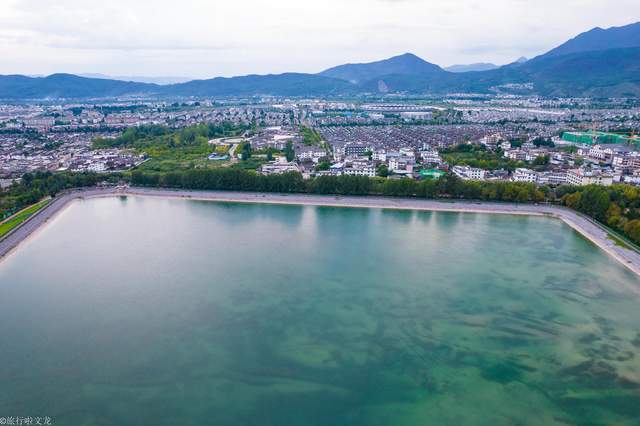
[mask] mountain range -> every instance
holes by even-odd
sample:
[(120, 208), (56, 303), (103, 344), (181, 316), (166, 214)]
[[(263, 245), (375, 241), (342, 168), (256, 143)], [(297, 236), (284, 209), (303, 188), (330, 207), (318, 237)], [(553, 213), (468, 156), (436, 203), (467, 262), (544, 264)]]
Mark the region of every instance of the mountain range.
[(480, 62), (482, 63), (464, 64), (457, 64), (443, 68), (447, 71), (460, 73), (462, 72), (485, 71), (494, 70), (500, 68), (500, 66), (492, 63)]
[(149, 76), (114, 76), (97, 73), (87, 73), (85, 74), (79, 74), (79, 76), (89, 78), (94, 78), (116, 80), (144, 83), (149, 83), (162, 85), (177, 84), (187, 82), (192, 80), (192, 78), (173, 76), (159, 76), (155, 77)]
[[(494, 70), (500, 68), (500, 66), (492, 63), (480, 62), (482, 63), (464, 64), (458, 64), (443, 68), (447, 71), (460, 73), (462, 72), (485, 71)], [(525, 57), (521, 57), (514, 62), (518, 63), (523, 63), (529, 60)]]
[(156, 97), (194, 97), (267, 95), (284, 96), (333, 96), (372, 93), (440, 94), (458, 92), (536, 94), (546, 96), (615, 97), (640, 97), (640, 22), (630, 25), (605, 29), (597, 28), (581, 34), (544, 54), (530, 60), (522, 59), (501, 67), (484, 64), (445, 69), (409, 53), (370, 63), (339, 65), (316, 74), (290, 73), (271, 75), (250, 75), (238, 77), (197, 80), (164, 85), (104, 78), (90, 78), (67, 74), (56, 74), (45, 77), (29, 77), (21, 75), (0, 75), (0, 100), (109, 98), (131, 96)]

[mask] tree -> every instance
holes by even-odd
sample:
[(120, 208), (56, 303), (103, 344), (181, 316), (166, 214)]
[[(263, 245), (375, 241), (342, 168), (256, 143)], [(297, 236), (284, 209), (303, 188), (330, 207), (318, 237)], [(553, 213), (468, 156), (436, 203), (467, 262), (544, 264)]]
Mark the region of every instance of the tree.
[(331, 163), (327, 161), (322, 161), (324, 162), (320, 162), (315, 168), (316, 171), (325, 171), (330, 169)]
[(548, 165), (550, 161), (550, 159), (549, 155), (543, 155), (535, 158), (535, 159), (533, 162), (533, 164), (537, 166), (541, 166)]
[(640, 243), (640, 220), (634, 220), (630, 221), (625, 225), (624, 230), (625, 234), (633, 241), (637, 243)]
[(583, 190), (578, 205), (578, 209), (599, 221), (606, 221), (606, 212), (608, 211), (611, 202), (609, 193), (601, 186), (594, 185), (590, 185)]
[(251, 144), (249, 143), (244, 143), (242, 144), (241, 159), (244, 161), (248, 160), (251, 156)]
[(292, 162), (295, 158), (295, 152), (293, 147), (293, 143), (289, 140), (286, 145), (284, 153), (288, 162)]
[(268, 148), (266, 154), (267, 161), (273, 161), (273, 152), (272, 148)]
[(382, 164), (378, 166), (376, 171), (377, 175), (378, 176), (387, 178), (389, 174), (389, 171), (387, 165), (383, 164)]

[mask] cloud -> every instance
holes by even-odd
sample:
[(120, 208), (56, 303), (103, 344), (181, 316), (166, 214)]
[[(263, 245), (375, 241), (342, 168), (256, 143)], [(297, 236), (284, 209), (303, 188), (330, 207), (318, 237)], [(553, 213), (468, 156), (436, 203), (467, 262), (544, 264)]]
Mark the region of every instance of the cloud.
[(322, 2), (305, 2), (297, 0), (245, 0), (223, 1), (199, 0), (56, 0), (0, 0), (0, 73), (99, 72), (115, 74), (189, 75), (198, 77), (291, 71), (315, 72), (343, 62), (359, 62), (378, 59), (409, 51), (438, 64), (485, 62), (507, 63), (522, 55), (531, 56), (545, 51), (581, 32), (596, 26), (604, 27), (629, 23), (630, 16), (640, 16), (640, 3), (636, 0), (494, 0), (326, 0)]

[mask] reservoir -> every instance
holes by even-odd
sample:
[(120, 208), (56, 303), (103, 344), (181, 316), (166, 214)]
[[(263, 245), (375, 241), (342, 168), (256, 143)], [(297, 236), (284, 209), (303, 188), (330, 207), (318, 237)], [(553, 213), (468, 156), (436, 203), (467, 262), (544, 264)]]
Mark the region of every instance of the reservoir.
[(228, 203), (132, 197), (77, 200), (0, 264), (0, 416), (49, 417), (58, 425), (509, 425), (640, 424), (640, 279), (559, 220), (544, 217)]

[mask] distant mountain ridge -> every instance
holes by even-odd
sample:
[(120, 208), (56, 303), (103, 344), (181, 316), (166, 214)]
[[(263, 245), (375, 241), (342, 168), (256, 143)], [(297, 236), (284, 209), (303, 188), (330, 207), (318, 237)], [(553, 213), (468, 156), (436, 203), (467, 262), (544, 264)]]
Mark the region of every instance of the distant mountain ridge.
[(356, 84), (376, 79), (388, 75), (405, 75), (436, 74), (445, 72), (438, 66), (428, 62), (411, 53), (407, 53), (402, 55), (379, 61), (367, 63), (342, 65), (323, 71), (318, 75), (344, 80)]
[(409, 53), (384, 60), (367, 63), (342, 65), (328, 69), (318, 74), (288, 73), (273, 75), (251, 75), (228, 78), (216, 78), (164, 85), (97, 78), (88, 78), (67, 74), (56, 74), (46, 77), (28, 77), (20, 75), (0, 76), (0, 99), (21, 100), (60, 99), (92, 99), (131, 96), (156, 97), (195, 97), (272, 95), (277, 96), (337, 96), (341, 95), (398, 93), (417, 94), (442, 94), (456, 92), (536, 94), (545, 96), (640, 97), (640, 22), (623, 27), (616, 27), (605, 30), (595, 29), (582, 34), (546, 53), (530, 60), (522, 58), (511, 64), (492, 69), (469, 72), (451, 72)]
[(598, 27), (583, 33), (546, 53), (542, 57), (549, 57), (600, 50), (640, 47), (640, 22), (620, 27), (614, 27), (607, 29), (603, 29)]
[(139, 94), (144, 95), (149, 95), (160, 93), (160, 86), (153, 84), (140, 83), (81, 77), (70, 74), (54, 74), (46, 77), (28, 77), (17, 75), (0, 76), (0, 99), (47, 99), (70, 98), (105, 98)]
[(116, 80), (129, 82), (144, 83), (163, 85), (185, 83), (193, 80), (192, 78), (172, 76), (155, 76), (157, 77), (149, 76), (113, 76), (97, 73), (85, 73), (77, 75), (81, 77), (101, 79)]
[(163, 95), (176, 96), (243, 96), (261, 94), (269, 95), (274, 94), (282, 96), (311, 96), (336, 95), (355, 92), (352, 84), (342, 80), (316, 75), (297, 73), (285, 73), (274, 75), (254, 75), (226, 78), (221, 77), (205, 80), (196, 80), (185, 83), (165, 86), (161, 88)]
[(466, 72), (485, 71), (492, 70), (500, 68), (500, 66), (490, 63), (480, 62), (482, 63), (477, 63), (462, 65), (464, 64), (458, 64), (443, 68), (446, 71), (459, 73)]

